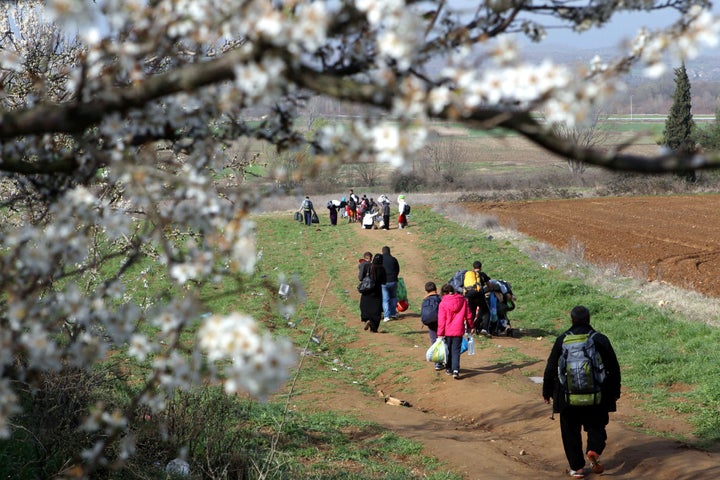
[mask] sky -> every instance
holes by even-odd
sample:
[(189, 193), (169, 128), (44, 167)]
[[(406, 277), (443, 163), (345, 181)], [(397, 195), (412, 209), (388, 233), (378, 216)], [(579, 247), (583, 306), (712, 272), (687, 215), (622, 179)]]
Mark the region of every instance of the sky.
[[(633, 39), (640, 28), (644, 27), (651, 31), (670, 25), (680, 17), (679, 13), (671, 8), (652, 12), (624, 13), (616, 14), (610, 23), (601, 28), (594, 28), (582, 33), (576, 33), (568, 29), (548, 29), (546, 38), (544, 42), (549, 45), (565, 45), (577, 49), (608, 48), (617, 48), (622, 45), (623, 41)], [(712, 9), (716, 16), (720, 15), (720, 6), (716, 5)], [(716, 47), (714, 51), (720, 52), (720, 48)]]

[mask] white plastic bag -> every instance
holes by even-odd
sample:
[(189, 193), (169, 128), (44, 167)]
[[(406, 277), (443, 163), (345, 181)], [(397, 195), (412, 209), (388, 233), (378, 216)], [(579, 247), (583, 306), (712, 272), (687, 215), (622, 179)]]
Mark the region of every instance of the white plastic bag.
[(437, 363), (445, 363), (448, 356), (447, 350), (447, 346), (443, 339), (437, 339), (427, 351), (426, 354), (426, 360), (431, 361)]

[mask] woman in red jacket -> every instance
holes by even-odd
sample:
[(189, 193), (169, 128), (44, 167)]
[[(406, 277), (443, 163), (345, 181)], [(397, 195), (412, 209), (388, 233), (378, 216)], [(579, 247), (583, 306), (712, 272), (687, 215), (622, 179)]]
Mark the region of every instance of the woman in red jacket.
[(466, 330), (466, 323), (468, 328), (471, 333), (474, 327), (471, 311), (468, 306), (467, 300), (461, 295), (457, 293), (451, 285), (446, 284), (441, 288), (442, 298), (438, 310), (438, 328), (437, 333), (438, 337), (444, 337), (448, 350), (448, 357), (446, 360), (446, 374), (452, 374), (454, 379), (459, 379), (459, 373), (460, 367), (459, 363), (462, 340)]

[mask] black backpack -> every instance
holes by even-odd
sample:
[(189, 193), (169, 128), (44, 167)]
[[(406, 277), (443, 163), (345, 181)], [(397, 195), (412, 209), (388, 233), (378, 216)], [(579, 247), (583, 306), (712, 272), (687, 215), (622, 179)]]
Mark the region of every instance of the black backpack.
[(359, 293), (363, 294), (370, 293), (375, 289), (375, 281), (371, 277), (369, 273), (369, 268), (367, 273), (358, 285), (357, 289)]
[(558, 374), (560, 383), (563, 387), (567, 403), (574, 406), (586, 406), (597, 405), (601, 403), (601, 386), (605, 379), (605, 368), (601, 357), (596, 349), (593, 337), (598, 333), (594, 331), (583, 334), (574, 334), (569, 330), (565, 335), (562, 347), (562, 352), (558, 364)]
[[(511, 303), (515, 301), (515, 296), (512, 290), (512, 285), (507, 281), (499, 279), (493, 279), (492, 281), (497, 283), (500, 287), (500, 292), (503, 296), (503, 302), (507, 302)], [(514, 309), (514, 304), (513, 307)]]
[(421, 306), (421, 321), (424, 325), (429, 326), (437, 324), (438, 320), (438, 309), (441, 299), (440, 295), (430, 295), (424, 299)]
[(411, 208), (410, 205), (406, 204), (405, 204), (403, 208), (403, 212), (401, 212), (405, 215), (409, 215), (410, 213)]

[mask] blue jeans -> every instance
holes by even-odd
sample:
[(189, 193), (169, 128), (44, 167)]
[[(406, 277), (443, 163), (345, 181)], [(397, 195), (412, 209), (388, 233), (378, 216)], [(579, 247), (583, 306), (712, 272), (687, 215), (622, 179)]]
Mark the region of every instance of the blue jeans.
[(382, 292), (383, 310), (384, 318), (388, 318), (392, 317), (397, 316), (397, 282), (388, 282), (382, 285)]

